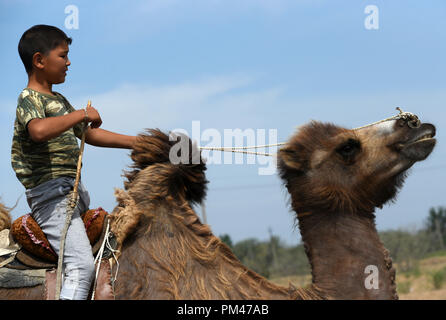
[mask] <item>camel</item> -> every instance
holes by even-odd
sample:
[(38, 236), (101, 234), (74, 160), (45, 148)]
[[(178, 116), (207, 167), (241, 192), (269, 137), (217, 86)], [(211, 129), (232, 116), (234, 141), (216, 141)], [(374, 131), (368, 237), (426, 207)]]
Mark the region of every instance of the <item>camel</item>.
[[(435, 127), (430, 124), (411, 125), (411, 119), (398, 119), (354, 130), (345, 129), (329, 123), (312, 122), (299, 128), (277, 155), (279, 174), (290, 194), (292, 208), (295, 212), (305, 249), (312, 268), (312, 283), (305, 288), (283, 287), (275, 284), (243, 265), (220, 239), (211, 233), (210, 226), (202, 224), (192, 205), (203, 202), (207, 191), (206, 166), (202, 158), (198, 163), (190, 160), (200, 151), (189, 142), (188, 162), (173, 164), (169, 157), (174, 146), (182, 136), (171, 139), (163, 132), (152, 129), (139, 135), (131, 155), (133, 163), (125, 175), (124, 189), (116, 189), (115, 194), (118, 204), (111, 214), (111, 228), (120, 246), (119, 269), (114, 265), (113, 272), (118, 272), (115, 288), (115, 299), (317, 299), (397, 299), (395, 273), (389, 253), (379, 239), (375, 225), (374, 209), (395, 198), (407, 171), (415, 162), (425, 160), (435, 146)], [(12, 289), (0, 289), (0, 299), (41, 299), (43, 287)]]

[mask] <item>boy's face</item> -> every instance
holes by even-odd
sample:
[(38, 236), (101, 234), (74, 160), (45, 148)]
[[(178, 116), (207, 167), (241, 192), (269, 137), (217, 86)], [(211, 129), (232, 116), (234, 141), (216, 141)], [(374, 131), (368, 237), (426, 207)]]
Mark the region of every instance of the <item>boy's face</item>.
[(42, 55), (40, 61), (35, 65), (42, 73), (42, 74), (49, 83), (54, 84), (63, 83), (65, 80), (66, 74), (68, 67), (71, 63), (68, 58), (68, 54), (69, 50), (68, 45), (65, 41), (58, 46), (50, 51), (47, 55)]

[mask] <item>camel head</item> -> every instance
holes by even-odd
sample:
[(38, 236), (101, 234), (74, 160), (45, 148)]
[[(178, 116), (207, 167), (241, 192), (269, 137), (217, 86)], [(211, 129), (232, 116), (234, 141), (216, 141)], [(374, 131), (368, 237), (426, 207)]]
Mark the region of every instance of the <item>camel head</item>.
[(351, 130), (327, 123), (313, 122), (303, 126), (296, 133), (278, 153), (278, 167), (280, 176), (284, 181), (291, 195), (293, 209), (298, 213), (322, 211), (361, 213), (371, 214), (378, 207), (395, 198), (397, 191), (401, 188), (408, 169), (415, 163), (427, 158), (435, 146), (435, 128), (432, 124), (420, 123), (416, 115), (411, 117), (402, 117)]
[(172, 133), (168, 135), (157, 129), (150, 129), (145, 133), (139, 134), (131, 154), (131, 157), (133, 161), (132, 170), (125, 173), (127, 180), (124, 184), (126, 190), (132, 188), (134, 196), (139, 198), (141, 201), (168, 198), (185, 200), (191, 203), (200, 203), (205, 198), (207, 189), (207, 181), (205, 175), (206, 166), (196, 145), (193, 145), (190, 139), (186, 135)]

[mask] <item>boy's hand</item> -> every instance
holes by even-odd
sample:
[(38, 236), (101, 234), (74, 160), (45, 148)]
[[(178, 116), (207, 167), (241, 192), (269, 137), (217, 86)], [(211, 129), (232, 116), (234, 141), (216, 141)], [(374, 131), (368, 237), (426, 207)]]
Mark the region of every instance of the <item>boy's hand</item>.
[(86, 109), (88, 117), (87, 116), (87, 121), (90, 122), (91, 122), (91, 128), (98, 128), (101, 126), (102, 122), (101, 118), (98, 112), (95, 108), (91, 106), (87, 106)]

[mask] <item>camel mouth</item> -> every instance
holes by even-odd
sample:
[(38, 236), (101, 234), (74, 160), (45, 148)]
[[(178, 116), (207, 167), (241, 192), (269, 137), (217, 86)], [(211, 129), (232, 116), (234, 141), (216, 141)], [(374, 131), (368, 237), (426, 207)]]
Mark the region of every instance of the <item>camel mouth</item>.
[(415, 146), (419, 144), (428, 143), (426, 144), (431, 144), (436, 142), (436, 139), (430, 134), (426, 134), (419, 138), (414, 141), (413, 141), (406, 146)]
[(435, 127), (431, 125), (427, 125), (409, 141), (404, 145), (401, 151), (404, 156), (412, 160), (417, 161), (421, 161), (425, 159), (429, 156), (436, 144), (436, 139), (432, 137), (434, 137), (436, 133)]
[(427, 142), (431, 143), (436, 141), (437, 140), (433, 138), (435, 135), (436, 134), (435, 129), (433, 126), (432, 128), (428, 128), (422, 132), (421, 132), (408, 142), (406, 146), (414, 145), (414, 144)]
[(420, 141), (428, 139), (432, 139), (433, 138), (431, 134), (427, 134), (425, 135), (416, 141)]

